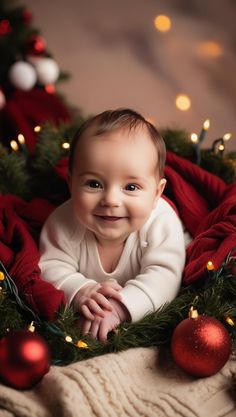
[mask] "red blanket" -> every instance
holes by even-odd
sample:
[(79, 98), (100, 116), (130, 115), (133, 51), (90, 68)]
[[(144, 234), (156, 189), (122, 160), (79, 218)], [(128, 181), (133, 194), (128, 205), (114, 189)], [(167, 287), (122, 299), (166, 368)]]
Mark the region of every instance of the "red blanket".
[[(189, 284), (204, 277), (206, 273), (206, 264), (211, 259), (216, 269), (220, 267), (228, 253), (236, 244), (236, 184), (226, 185), (222, 180), (200, 168), (194, 164), (169, 152), (167, 156), (166, 175), (168, 185), (166, 191), (167, 196), (175, 205), (183, 222), (193, 238), (187, 249), (187, 259), (183, 277), (183, 284)], [(50, 284), (41, 279), (38, 265), (39, 254), (36, 242), (42, 225), (47, 217), (54, 208), (52, 204), (42, 199), (35, 199), (30, 202), (26, 202), (15, 196), (7, 195), (0, 198), (0, 258), (11, 276), (15, 281), (22, 299), (38, 314), (45, 319), (52, 319), (60, 304), (65, 302), (63, 292), (56, 289)], [(64, 159), (54, 168), (60, 177), (66, 179), (67, 159)]]

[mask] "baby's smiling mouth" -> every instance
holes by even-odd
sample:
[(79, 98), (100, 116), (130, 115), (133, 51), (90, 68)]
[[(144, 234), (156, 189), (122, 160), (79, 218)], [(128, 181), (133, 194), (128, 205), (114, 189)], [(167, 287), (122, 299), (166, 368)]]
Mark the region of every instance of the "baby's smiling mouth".
[(124, 217), (108, 216), (96, 215), (97, 219), (98, 218), (106, 221), (113, 222), (123, 219)]

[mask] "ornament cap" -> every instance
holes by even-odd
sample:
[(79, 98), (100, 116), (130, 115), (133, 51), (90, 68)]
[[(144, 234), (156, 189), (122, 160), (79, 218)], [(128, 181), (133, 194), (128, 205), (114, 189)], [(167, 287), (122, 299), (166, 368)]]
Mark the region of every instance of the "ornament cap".
[(195, 309), (194, 308), (192, 305), (189, 311), (188, 316), (190, 318), (196, 318), (200, 315), (198, 315), (198, 311)]

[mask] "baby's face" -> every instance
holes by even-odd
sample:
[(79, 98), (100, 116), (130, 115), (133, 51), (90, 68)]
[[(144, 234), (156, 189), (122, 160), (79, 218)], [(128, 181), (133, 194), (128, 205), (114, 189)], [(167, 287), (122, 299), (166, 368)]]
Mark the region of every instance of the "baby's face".
[(88, 229), (94, 233), (100, 244), (118, 245), (123, 243), (130, 233), (139, 229), (144, 225), (162, 192), (165, 185), (164, 178), (160, 181), (157, 177), (157, 149), (145, 130), (139, 129), (131, 133), (125, 129), (113, 131), (100, 136), (82, 137), (78, 143), (75, 153), (73, 170), (69, 182), (74, 210), (78, 219)]

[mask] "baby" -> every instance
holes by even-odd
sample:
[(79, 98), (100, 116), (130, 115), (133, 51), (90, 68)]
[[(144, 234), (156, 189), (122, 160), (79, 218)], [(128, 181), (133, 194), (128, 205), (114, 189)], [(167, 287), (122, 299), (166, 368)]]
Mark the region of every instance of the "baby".
[(106, 111), (86, 121), (81, 127), (72, 142), (69, 160), (68, 182), (72, 198), (60, 206), (50, 215), (43, 228), (40, 239), (40, 249), (41, 253), (40, 266), (43, 278), (64, 291), (68, 302), (82, 315), (81, 325), (83, 332), (105, 342), (108, 334), (124, 321), (136, 322), (165, 303), (171, 301), (178, 293), (185, 261), (185, 249), (183, 229), (180, 220), (173, 209), (161, 196), (165, 187), (164, 170), (166, 152), (163, 139), (153, 125), (132, 109), (119, 109), (112, 111)]

